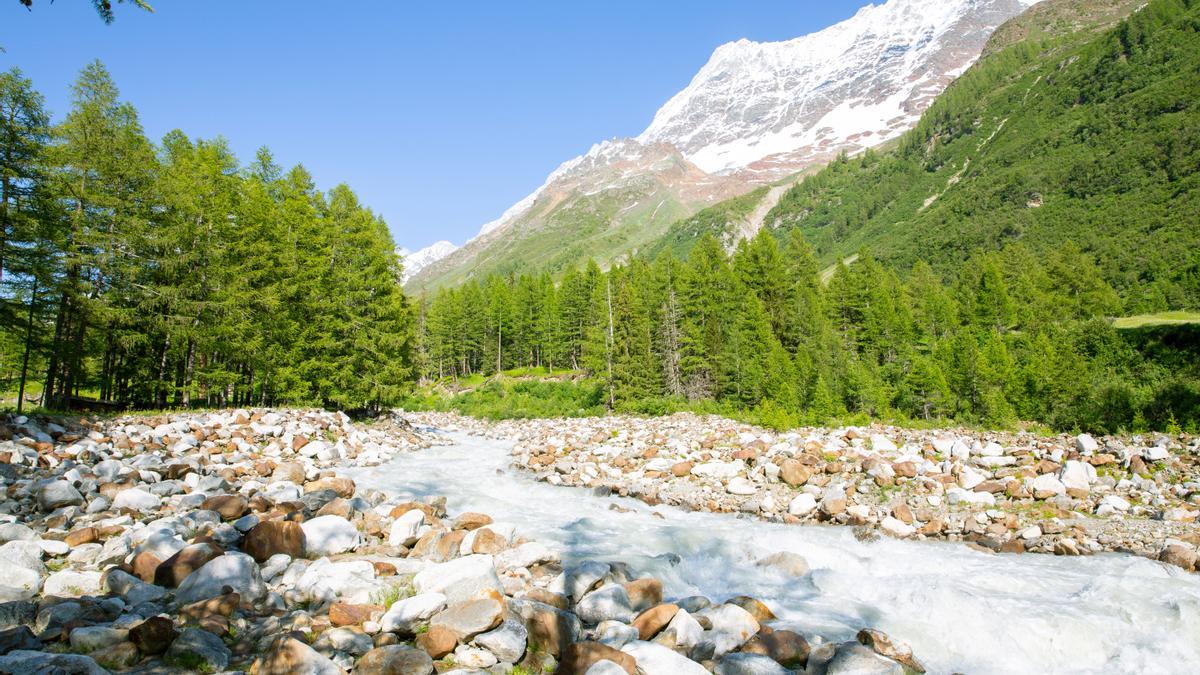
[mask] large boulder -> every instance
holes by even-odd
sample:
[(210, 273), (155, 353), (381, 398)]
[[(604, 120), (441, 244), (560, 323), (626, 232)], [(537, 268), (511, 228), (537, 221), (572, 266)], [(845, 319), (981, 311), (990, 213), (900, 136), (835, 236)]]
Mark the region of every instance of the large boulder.
[(473, 554), (443, 563), (428, 566), (416, 575), (413, 580), (413, 586), (420, 593), (442, 593), (449, 604), (456, 604), (494, 591), (503, 594), (503, 589), (495, 569), (492, 555)]
[(361, 541), (361, 535), (353, 523), (340, 516), (334, 515), (324, 515), (305, 522), (301, 525), (305, 539), (305, 551), (307, 556), (313, 558), (334, 555), (350, 551), (358, 547)]
[(451, 606), (433, 617), (430, 622), (431, 627), (441, 627), (454, 633), (463, 643), (478, 634), (491, 630), (500, 624), (504, 613), (504, 604), (493, 598), (480, 598)]
[(633, 621), (636, 615), (632, 607), (630, 600), (624, 587), (618, 584), (609, 584), (587, 594), (576, 605), (576, 613), (586, 624), (598, 624), (603, 621), (614, 620), (626, 623)]
[(380, 623), (383, 631), (389, 632), (414, 633), (421, 622), (425, 621), (444, 608), (446, 603), (446, 596), (441, 593), (423, 593), (395, 602), (381, 618)]
[(898, 663), (880, 656), (871, 649), (856, 642), (847, 642), (838, 646), (836, 653), (826, 666), (826, 675), (904, 675), (904, 668)]
[(299, 558), (304, 555), (306, 540), (304, 531), (300, 524), (293, 521), (272, 520), (259, 523), (249, 530), (245, 536), (242, 545), (243, 551), (261, 563), (278, 554), (285, 554), (293, 558)]
[(787, 675), (790, 671), (768, 656), (751, 653), (731, 653), (724, 656), (717, 664), (714, 670), (715, 675)]
[(39, 488), (36, 493), (36, 500), (42, 511), (52, 511), (61, 507), (81, 505), (84, 501), (83, 497), (73, 485), (64, 479), (46, 483)]
[(262, 598), (266, 593), (267, 589), (261, 577), (258, 564), (250, 556), (240, 553), (230, 552), (213, 559), (184, 579), (176, 593), (176, 600), (181, 604), (188, 604), (222, 595), (226, 586), (240, 595), (243, 600), (253, 602)]
[(0, 675), (29, 675), (35, 673), (41, 673), (57, 675), (108, 675), (108, 671), (103, 668), (90, 656), (77, 654), (59, 654), (35, 651), (15, 650), (0, 657)]
[(221, 549), (215, 545), (206, 542), (187, 545), (165, 560), (157, 566), (154, 576), (154, 584), (172, 588), (178, 587), (190, 574), (202, 567), (210, 561), (222, 555)]
[(475, 644), (486, 649), (495, 655), (500, 662), (516, 664), (525, 653), (528, 635), (527, 630), (523, 624), (512, 620), (506, 620), (498, 627), (493, 630), (477, 635), (474, 640)]
[(433, 672), (434, 668), (432, 659), (425, 651), (401, 645), (389, 645), (370, 650), (357, 661), (352, 675), (428, 675)]
[(156, 495), (141, 489), (133, 488), (118, 492), (112, 502), (111, 508), (115, 510), (130, 510), (145, 513), (157, 511), (161, 505), (162, 499)]

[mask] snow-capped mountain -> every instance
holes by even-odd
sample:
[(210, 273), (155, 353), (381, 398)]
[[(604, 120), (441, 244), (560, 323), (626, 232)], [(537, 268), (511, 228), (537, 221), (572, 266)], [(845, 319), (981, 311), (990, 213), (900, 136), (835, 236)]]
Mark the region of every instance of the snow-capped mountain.
[(690, 84), (662, 107), (638, 140), (671, 143), (688, 159), (711, 174), (750, 169), (749, 180), (773, 180), (842, 151), (855, 152), (895, 137), (909, 129), (938, 94), (976, 60), (994, 29), (1039, 0), (891, 0), (883, 5), (868, 5), (851, 18), (819, 32), (788, 41), (763, 43), (741, 40), (720, 46)]
[(397, 254), (401, 257), (403, 265), (403, 281), (407, 282), (410, 278), (429, 265), (447, 256), (460, 248), (449, 241), (442, 240), (430, 245), (415, 252), (411, 252), (403, 248), (397, 250)]
[(896, 137), (912, 126), (936, 96), (976, 60), (996, 27), (1040, 0), (890, 0), (882, 5), (868, 5), (847, 20), (813, 34), (782, 42), (737, 41), (720, 46), (688, 85), (665, 104), (638, 138), (605, 141), (558, 167), (537, 190), (482, 227), (480, 233), (458, 250), (422, 267), (413, 282), (423, 286), (458, 282), (472, 275), (498, 271), (557, 269), (592, 257), (604, 264), (624, 257), (666, 232), (665, 218), (683, 218), (707, 206), (822, 163), (842, 152), (854, 153)]

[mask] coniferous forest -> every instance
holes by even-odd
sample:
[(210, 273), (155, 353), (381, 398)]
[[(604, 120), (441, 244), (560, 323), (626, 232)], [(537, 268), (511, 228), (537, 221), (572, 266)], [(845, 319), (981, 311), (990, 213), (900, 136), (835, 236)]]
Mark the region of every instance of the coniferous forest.
[(88, 400), (137, 407), (313, 404), (368, 410), (394, 400), (410, 377), (411, 315), (399, 282), (400, 268), (387, 227), (342, 184), (323, 194), (302, 166), (283, 171), (264, 147), (249, 165), (241, 166), (223, 139), (193, 139), (175, 130), (155, 144), (145, 137), (133, 105), (123, 101), (105, 67), (96, 61), (83, 69), (73, 87), (71, 109), (53, 126), (40, 94), (18, 69), (0, 73), (0, 174), (2, 178), (0, 268), (4, 382), (26, 401), (61, 410)]

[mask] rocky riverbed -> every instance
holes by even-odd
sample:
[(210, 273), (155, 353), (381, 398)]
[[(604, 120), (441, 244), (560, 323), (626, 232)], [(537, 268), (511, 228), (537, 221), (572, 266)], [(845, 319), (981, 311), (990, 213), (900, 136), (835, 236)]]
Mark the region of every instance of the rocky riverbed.
[[(515, 529), (479, 512), (447, 513), (445, 498), (402, 499), (359, 488), (343, 470), (376, 465), (442, 441), (395, 415), (363, 426), (338, 413), (291, 410), (235, 410), (94, 420), (8, 416), (0, 422), (0, 477), (7, 493), (0, 505), (0, 673), (196, 672), (418, 674), (455, 672), (677, 675), (712, 671), (724, 675), (806, 673), (898, 673), (924, 670), (908, 645), (866, 625), (850, 640), (835, 641), (774, 627), (771, 602), (747, 596), (665, 598), (661, 580), (637, 573), (622, 560), (564, 559), (555, 547), (522, 538)], [(757, 561), (763, 572), (800, 578), (809, 572), (804, 557), (782, 552)]]
[(548, 483), (588, 487), (699, 511), (735, 512), (786, 523), (818, 523), (852, 526), (860, 536), (951, 540), (999, 553), (1035, 552), (1082, 556), (1105, 551), (1134, 553), (1196, 572), (1200, 537), (1200, 438), (1154, 434), (1127, 437), (1043, 436), (1030, 433), (985, 433), (962, 430), (919, 431), (883, 426), (800, 430), (779, 434), (719, 417), (685, 414), (655, 418), (614, 417), (562, 420), (523, 420), (492, 423), (453, 415), (425, 413), (414, 418), (420, 422), (515, 441), (513, 461)]

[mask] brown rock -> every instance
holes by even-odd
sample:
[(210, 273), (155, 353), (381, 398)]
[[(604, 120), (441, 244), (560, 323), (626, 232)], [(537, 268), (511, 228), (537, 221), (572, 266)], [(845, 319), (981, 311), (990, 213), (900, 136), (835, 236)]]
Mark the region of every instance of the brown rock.
[(308, 438), (304, 436), (300, 435), (295, 435), (292, 440), (291, 446), (294, 451), (297, 451), (306, 446), (310, 442)]
[(208, 562), (222, 555), (223, 551), (214, 544), (206, 543), (199, 543), (185, 546), (157, 567), (154, 576), (154, 581), (156, 585), (172, 588), (179, 586), (187, 576)]
[(870, 629), (861, 629), (857, 635), (858, 642), (870, 648), (878, 654), (891, 659), (910, 669), (919, 673), (926, 672), (924, 667), (913, 655), (911, 648), (905, 643), (893, 640), (883, 632)]
[(218, 495), (208, 498), (201, 504), (200, 508), (204, 510), (216, 511), (225, 521), (235, 520), (246, 513), (248, 509), (248, 501), (243, 497), (239, 495)]
[(1002, 543), (999, 549), (999, 553), (1015, 553), (1017, 554), (1025, 552), (1025, 546), (1022, 540), (1015, 538), (1006, 540)]
[(598, 642), (587, 641), (575, 643), (568, 646), (563, 655), (560, 665), (560, 671), (565, 675), (583, 675), (592, 665), (601, 660), (609, 660), (622, 667), (628, 675), (634, 675), (636, 670), (636, 660), (630, 655)]
[(186, 620), (198, 621), (206, 617), (215, 616), (229, 617), (239, 606), (241, 598), (239, 593), (227, 593), (216, 597), (192, 603), (181, 608), (179, 614)]
[(166, 617), (157, 616), (146, 619), (129, 630), (129, 639), (141, 653), (148, 655), (156, 655), (164, 653), (179, 634), (175, 628), (172, 620)]
[(458, 643), (458, 639), (454, 632), (442, 626), (431, 626), (426, 632), (419, 634), (414, 642), (433, 659), (440, 659), (453, 651)]
[(354, 496), (356, 487), (354, 481), (348, 478), (335, 476), (333, 477), (325, 477), (315, 481), (310, 482), (304, 485), (304, 492), (322, 491), (327, 489), (335, 491), (339, 497), (348, 499)]
[(422, 650), (400, 645), (387, 645), (370, 650), (357, 661), (353, 671), (353, 675), (429, 675), (434, 669), (431, 656)]
[(915, 464), (909, 461), (893, 463), (892, 467), (897, 477), (914, 478), (917, 474), (917, 469)]
[(276, 467), (274, 472), (271, 477), (272, 481), (287, 481), (301, 485), (304, 483), (306, 475), (304, 467), (300, 462), (281, 462)]
[(454, 521), (451, 529), (471, 530), (475, 530), (490, 524), (494, 522), (492, 518), (486, 514), (470, 512), (466, 512), (459, 515)]
[(141, 657), (139, 650), (134, 644), (128, 641), (122, 641), (93, 651), (89, 655), (92, 660), (106, 668), (117, 670), (123, 670), (137, 664)]
[(524, 595), (527, 599), (547, 605), (562, 610), (567, 610), (570, 606), (569, 600), (563, 595), (555, 593), (539, 587), (533, 587)]
[(507, 542), (502, 536), (497, 534), (488, 527), (483, 527), (477, 530), (473, 540), (471, 549), (473, 553), (484, 554), (493, 554), (498, 553), (507, 547)]
[(85, 527), (71, 532), (64, 537), (64, 542), (69, 546), (73, 548), (83, 544), (96, 542), (100, 540), (99, 530), (94, 527)]
[(444, 562), (452, 559), (458, 556), (464, 538), (466, 534), (466, 530), (454, 530), (446, 533), (438, 539), (435, 548), (434, 560), (440, 562)]
[(571, 616), (564, 611), (549, 607), (534, 607), (526, 621), (528, 645), (533, 649), (547, 653), (555, 657), (559, 657), (573, 639)]
[(914, 520), (914, 517), (912, 512), (906, 503), (898, 503), (892, 510), (893, 516), (899, 520), (907, 524), (912, 524)]
[(432, 505), (418, 502), (405, 502), (394, 507), (388, 515), (394, 519), (413, 509), (421, 510), (425, 516), (426, 522), (431, 523), (435, 523), (440, 521), (436, 511)]
[(811, 477), (812, 473), (812, 469), (794, 458), (790, 458), (783, 461), (780, 465), (780, 479), (791, 487), (798, 487), (806, 484)]
[(296, 558), (302, 557), (306, 540), (299, 522), (274, 520), (261, 522), (254, 527), (246, 534), (242, 544), (243, 551), (254, 558), (257, 562), (262, 563), (275, 554), (284, 553)]
[(148, 551), (144, 551), (135, 555), (132, 564), (132, 574), (147, 583), (154, 583), (156, 570), (162, 561), (152, 553)]
[(672, 475), (676, 477), (681, 477), (689, 475), (694, 466), (693, 462), (684, 461), (672, 465), (671, 470)]
[(312, 672), (311, 667), (305, 668), (313, 659), (317, 652), (303, 642), (289, 635), (285, 635), (276, 640), (270, 646), (267, 651), (257, 658), (250, 669), (251, 675), (290, 675), (303, 672)]
[(776, 618), (772, 611), (762, 602), (755, 598), (748, 596), (737, 596), (727, 601), (727, 604), (735, 605), (745, 610), (749, 613), (760, 623), (771, 620)]
[(386, 611), (382, 605), (370, 605), (335, 602), (329, 607), (329, 618), (331, 625), (337, 627), (359, 625), (370, 620), (373, 613)]
[(644, 611), (635, 618), (631, 625), (639, 631), (639, 639), (644, 641), (652, 638), (664, 629), (674, 617), (679, 609), (677, 605), (670, 603), (658, 605)]
[(377, 577), (389, 577), (397, 575), (397, 569), (395, 565), (391, 563), (383, 561), (376, 561), (372, 563)]
[(768, 629), (763, 629), (744, 644), (740, 651), (764, 655), (789, 668), (801, 668), (805, 666), (810, 652), (810, 646), (802, 635), (789, 630), (772, 631)]
[(647, 577), (628, 582), (623, 585), (634, 611), (643, 611), (661, 603), (663, 598), (662, 583), (657, 578)]
[(755, 449), (747, 447), (748, 448), (742, 448), (736, 451), (732, 455), (733, 460), (741, 460), (747, 462), (751, 462), (757, 459), (758, 453)]
[(1188, 571), (1192, 571), (1196, 569), (1199, 561), (1197, 552), (1185, 546), (1177, 544), (1170, 544), (1163, 548), (1159, 555), (1159, 560), (1168, 564), (1174, 565)]

